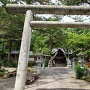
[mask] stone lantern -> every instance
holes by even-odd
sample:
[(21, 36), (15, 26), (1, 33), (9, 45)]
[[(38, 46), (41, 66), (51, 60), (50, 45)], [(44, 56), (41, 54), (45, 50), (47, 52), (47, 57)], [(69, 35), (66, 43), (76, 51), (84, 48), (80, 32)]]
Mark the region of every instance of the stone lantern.
[(79, 63), (81, 67), (83, 67), (85, 63), (85, 55), (81, 50), (80, 53), (76, 56), (78, 56), (78, 61), (79, 59), (78, 63)]
[(37, 66), (37, 74), (40, 74), (41, 68), (43, 61), (43, 55), (40, 53), (38, 53), (37, 56), (37, 62), (36, 60)]

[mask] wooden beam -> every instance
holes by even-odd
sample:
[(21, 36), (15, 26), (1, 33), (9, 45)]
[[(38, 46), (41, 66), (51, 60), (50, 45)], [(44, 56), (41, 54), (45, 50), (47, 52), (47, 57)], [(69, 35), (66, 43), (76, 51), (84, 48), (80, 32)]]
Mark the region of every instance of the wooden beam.
[(30, 24), (31, 27), (36, 28), (90, 28), (90, 22), (66, 22), (52, 21), (31, 21)]
[(34, 14), (52, 14), (67, 15), (90, 15), (90, 6), (67, 6), (53, 5), (35, 5), (25, 4), (27, 5), (19, 4), (7, 4), (6, 7), (6, 11), (9, 13), (26, 13), (27, 10), (31, 10)]

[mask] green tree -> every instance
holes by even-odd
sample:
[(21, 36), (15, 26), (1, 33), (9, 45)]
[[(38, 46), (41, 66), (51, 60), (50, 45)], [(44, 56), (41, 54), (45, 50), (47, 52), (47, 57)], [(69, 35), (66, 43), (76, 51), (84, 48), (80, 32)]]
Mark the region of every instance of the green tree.
[[(1, 33), (0, 37), (4, 39), (4, 43), (6, 40), (7, 44), (6, 47), (8, 47), (8, 54), (9, 52), (8, 62), (10, 62), (11, 56), (11, 50), (13, 50), (13, 45), (13, 41), (14, 42), (18, 42), (17, 43), (15, 43), (16, 45), (14, 45), (15, 46), (17, 47), (17, 44), (19, 43), (20, 45), (20, 42), (22, 34), (24, 19), (24, 15), (20, 14), (18, 15), (8, 14), (5, 9), (6, 4), (13, 3), (17, 3), (17, 1), (5, 0), (1, 0), (0, 3), (1, 3), (0, 10), (0, 22), (1, 20), (0, 25), (0, 31)], [(6, 51), (4, 52), (7, 52), (7, 50), (5, 47)], [(4, 47), (0, 47), (1, 49)], [(3, 42), (2, 40), (1, 42)], [(18, 49), (19, 51), (19, 48)]]
[[(49, 28), (43, 28), (39, 29), (33, 30), (32, 35), (32, 42), (31, 47), (33, 47), (32, 51), (33, 49), (35, 53), (36, 52), (37, 52), (40, 47), (42, 50), (42, 52), (47, 53), (51, 52), (49, 53), (51, 53), (53, 47), (54, 48), (62, 47), (64, 42), (65, 42), (66, 35), (65, 34), (63, 31), (63, 29), (57, 28), (56, 29), (52, 28), (51, 29)], [(54, 18), (51, 17), (49, 18), (44, 18), (44, 20), (49, 21), (55, 21), (59, 19), (56, 17), (52, 17)]]
[(79, 5), (90, 4), (90, 1), (88, 0), (58, 0), (61, 2), (66, 5)]

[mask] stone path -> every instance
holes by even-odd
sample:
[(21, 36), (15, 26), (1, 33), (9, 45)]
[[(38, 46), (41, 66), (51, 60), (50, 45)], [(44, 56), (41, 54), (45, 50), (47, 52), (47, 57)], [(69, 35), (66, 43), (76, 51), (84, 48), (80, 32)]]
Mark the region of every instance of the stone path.
[(15, 77), (11, 77), (11, 78), (4, 79), (0, 79), (0, 90), (13, 90), (14, 85), (15, 81)]
[(53, 67), (55, 68), (49, 67), (51, 68), (46, 68), (44, 71), (44, 69), (41, 71), (42, 73), (39, 78), (34, 84), (26, 86), (25, 88), (27, 88), (24, 90), (90, 90), (90, 83), (88, 82), (82, 81), (84, 80), (79, 80), (75, 79), (75, 75), (73, 70), (69, 68), (65, 67)]
[[(63, 67), (49, 67), (51, 68), (42, 69), (41, 72), (43, 74), (39, 75), (39, 79), (37, 80), (35, 80), (37, 81), (31, 84), (33, 85), (26, 85), (25, 90), (90, 90), (90, 82), (86, 82), (82, 80), (79, 80), (75, 79), (75, 75), (73, 70), (71, 68)], [(11, 77), (13, 78), (4, 79), (0, 79), (0, 90), (13, 90), (15, 79), (15, 77)]]

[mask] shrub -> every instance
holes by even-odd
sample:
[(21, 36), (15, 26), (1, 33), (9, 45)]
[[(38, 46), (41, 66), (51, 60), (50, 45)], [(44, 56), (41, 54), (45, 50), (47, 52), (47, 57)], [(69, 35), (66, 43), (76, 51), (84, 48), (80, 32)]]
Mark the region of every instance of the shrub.
[(8, 66), (8, 62), (6, 58), (2, 60), (1, 64), (6, 67)]
[(90, 82), (90, 76), (86, 76), (86, 80), (85, 78), (86, 81)]
[(83, 76), (82, 79), (86, 81), (90, 82), (90, 76), (88, 74), (87, 76)]
[(13, 60), (12, 60), (8, 66), (11, 67), (17, 67), (17, 62)]
[(7, 70), (3, 69), (0, 69), (0, 72), (5, 72)]
[(0, 76), (3, 76), (4, 74), (7, 70), (3, 69), (0, 69)]
[(8, 65), (8, 63), (7, 59), (3, 59), (5, 60), (2, 60), (2, 65), (5, 67), (17, 67), (17, 61), (13, 60), (12, 59)]
[(28, 67), (32, 67), (33, 66), (37, 64), (33, 61), (29, 61), (28, 63)]
[(88, 70), (86, 66), (82, 67), (81, 68), (79, 64), (78, 64), (76, 65), (75, 66), (75, 71), (76, 77), (77, 79), (81, 79), (83, 76), (87, 76), (88, 72)]

